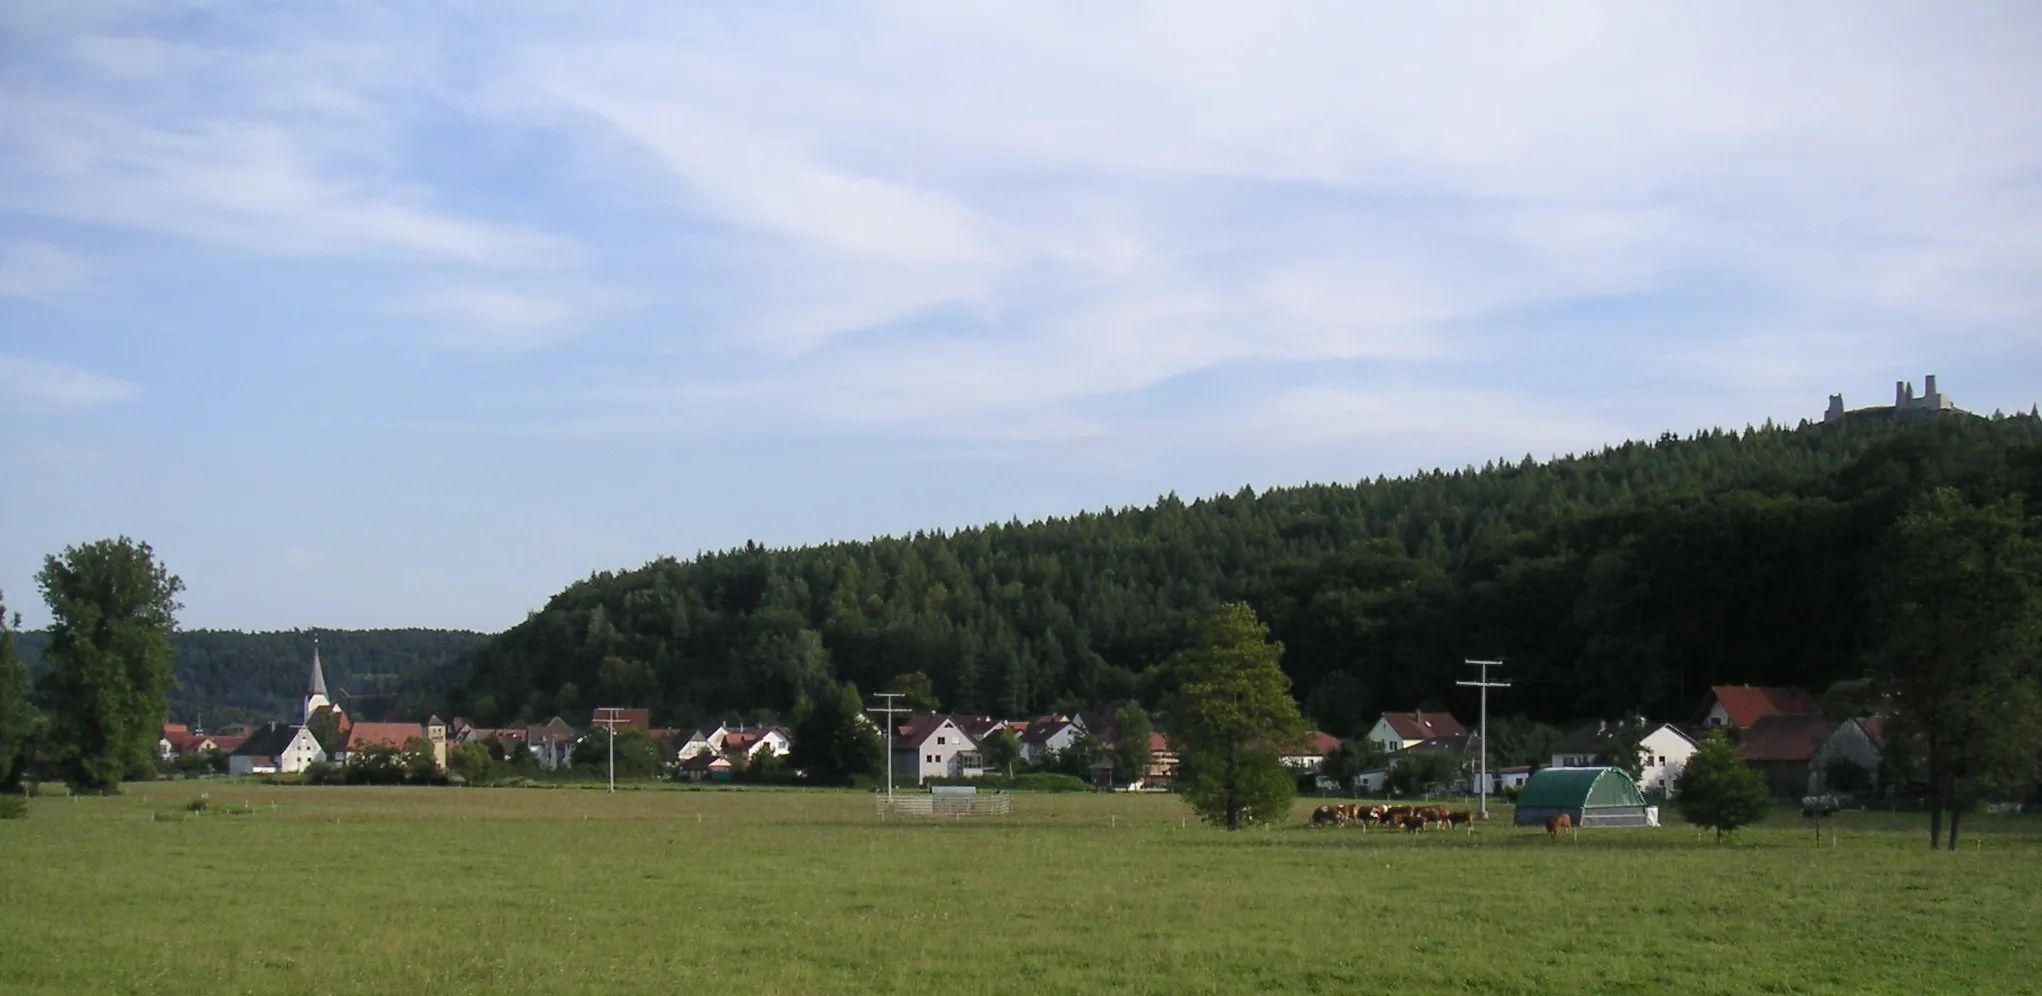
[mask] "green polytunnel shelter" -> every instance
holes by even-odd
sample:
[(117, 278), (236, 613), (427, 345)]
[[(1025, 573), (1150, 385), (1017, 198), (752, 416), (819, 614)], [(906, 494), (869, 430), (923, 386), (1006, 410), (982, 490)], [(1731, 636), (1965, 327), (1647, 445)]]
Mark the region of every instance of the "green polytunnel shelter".
[(1565, 814), (1576, 827), (1639, 827), (1655, 825), (1648, 812), (1648, 806), (1634, 779), (1620, 769), (1608, 767), (1560, 767), (1542, 769), (1532, 774), (1522, 789), (1517, 801), (1513, 824), (1519, 826), (1542, 826), (1553, 817)]

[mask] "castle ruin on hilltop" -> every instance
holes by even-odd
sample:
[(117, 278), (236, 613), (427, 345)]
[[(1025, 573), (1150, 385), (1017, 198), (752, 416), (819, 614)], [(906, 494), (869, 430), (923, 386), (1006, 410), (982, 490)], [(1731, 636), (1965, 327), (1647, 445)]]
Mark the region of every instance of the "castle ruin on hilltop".
[(1846, 412), (1842, 394), (1830, 394), (1828, 407), (1823, 418), (1824, 423), (1841, 421), (1847, 418), (1904, 421), (1919, 421), (1931, 419), (1947, 414), (1962, 412), (1948, 396), (1939, 392), (1935, 374), (1927, 374), (1924, 383), (1925, 391), (1920, 395), (1916, 395), (1911, 381), (1896, 381), (1894, 405), (1865, 408)]

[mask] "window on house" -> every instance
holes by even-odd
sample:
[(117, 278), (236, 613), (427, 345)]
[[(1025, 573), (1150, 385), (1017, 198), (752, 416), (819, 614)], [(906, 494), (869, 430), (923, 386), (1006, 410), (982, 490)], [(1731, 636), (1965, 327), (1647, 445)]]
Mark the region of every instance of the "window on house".
[(1663, 766), (1668, 762), (1664, 756), (1659, 756), (1658, 761), (1659, 765)]
[(946, 742), (946, 738), (942, 736), (938, 736), (936, 739), (936, 743), (939, 745), (944, 745)]

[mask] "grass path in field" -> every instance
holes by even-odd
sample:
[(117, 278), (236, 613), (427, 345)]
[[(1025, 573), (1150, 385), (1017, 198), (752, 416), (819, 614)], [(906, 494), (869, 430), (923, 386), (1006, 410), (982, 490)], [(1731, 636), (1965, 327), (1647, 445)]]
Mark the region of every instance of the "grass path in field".
[(1972, 817), (1982, 848), (1929, 853), (1921, 816), (1845, 815), (1838, 847), (1821, 846), (1790, 819), (1720, 846), (1683, 828), (1583, 832), (1576, 841), (1503, 826), (1419, 836), (1297, 826), (1232, 834), (1179, 824), (1185, 809), (1171, 797), (1021, 795), (1012, 818), (879, 823), (865, 794), (815, 792), (358, 789), (212, 785), (215, 804), (253, 805), (251, 814), (184, 817), (188, 786), (154, 783), (112, 799), (35, 799), (30, 820), (0, 823), (0, 992), (630, 992), (720, 987), (791, 993), (864, 992), (1906, 993), (2035, 991), (2042, 954), (2027, 942), (2042, 919), (2042, 827), (2025, 818)]

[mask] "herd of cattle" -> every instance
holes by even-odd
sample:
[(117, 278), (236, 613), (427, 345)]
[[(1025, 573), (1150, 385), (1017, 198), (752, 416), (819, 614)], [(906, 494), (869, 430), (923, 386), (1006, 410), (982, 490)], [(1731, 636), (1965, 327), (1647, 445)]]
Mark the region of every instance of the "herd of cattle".
[(1317, 807), (1310, 818), (1311, 826), (1329, 826), (1374, 825), (1398, 828), (1413, 833), (1429, 829), (1449, 829), (1462, 826), (1472, 826), (1474, 814), (1467, 810), (1450, 810), (1445, 807), (1417, 807), (1406, 805), (1386, 806), (1382, 805), (1366, 806), (1359, 804), (1330, 804)]
[[(1414, 833), (1430, 829), (1472, 828), (1474, 814), (1467, 810), (1452, 810), (1438, 806), (1429, 807), (1402, 805), (1325, 804), (1315, 808), (1310, 820), (1310, 826), (1386, 826)], [(1563, 813), (1546, 820), (1546, 830), (1549, 836), (1557, 836), (1559, 831), (1571, 829), (1571, 818)]]

